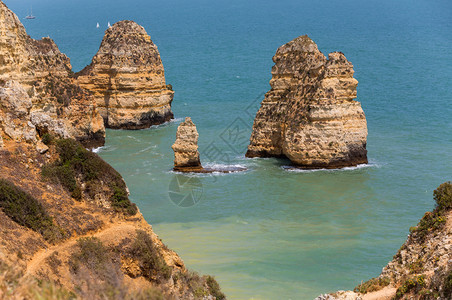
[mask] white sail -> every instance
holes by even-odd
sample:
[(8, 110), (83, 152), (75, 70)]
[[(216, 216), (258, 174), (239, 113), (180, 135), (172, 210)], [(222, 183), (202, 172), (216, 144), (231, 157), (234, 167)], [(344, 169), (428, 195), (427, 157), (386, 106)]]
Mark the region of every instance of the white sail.
[(108, 26), (110, 29), (111, 25), (110, 22), (108, 22)]
[(99, 23), (97, 23), (96, 28), (99, 28), (100, 27)]

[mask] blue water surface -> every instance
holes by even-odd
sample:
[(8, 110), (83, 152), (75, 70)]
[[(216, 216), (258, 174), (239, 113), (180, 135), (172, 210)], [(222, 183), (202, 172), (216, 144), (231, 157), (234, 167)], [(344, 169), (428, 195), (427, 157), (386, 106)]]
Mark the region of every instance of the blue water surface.
[[(452, 161), (452, 2), (447, 0), (399, 0), (261, 1), (251, 0), (209, 1), (81, 0), (77, 1), (35, 0), (6, 0), (6, 4), (19, 16), (33, 39), (49, 35), (71, 59), (74, 70), (78, 71), (88, 64), (98, 49), (108, 22), (131, 19), (143, 25), (158, 46), (165, 68), (167, 83), (172, 84), (175, 94), (173, 108), (176, 118), (175, 122), (139, 131), (107, 130), (107, 144), (98, 153), (122, 173), (131, 191), (131, 198), (166, 244), (178, 252), (192, 270), (215, 275), (229, 299), (311, 299), (322, 293), (339, 289), (351, 289), (362, 281), (377, 276), (405, 240), (409, 227), (415, 225), (424, 212), (433, 208), (432, 192), (440, 183), (451, 179)], [(272, 57), (279, 46), (307, 33), (323, 52), (342, 51), (353, 64), (358, 82), (358, 98), (366, 114), (369, 129), (368, 146), (370, 165), (359, 168), (335, 171), (297, 172), (285, 169), (288, 161), (273, 159), (244, 159), (254, 115), (269, 86)], [(188, 177), (172, 173), (173, 154), (171, 149), (178, 123), (186, 116), (191, 116), (200, 134), (199, 144), (204, 164), (221, 166), (229, 164), (244, 166), (250, 170), (242, 173)], [(169, 192), (189, 194), (193, 185), (174, 191), (174, 181), (193, 183), (196, 188), (193, 207), (181, 207), (173, 203)], [(32, 5), (36, 20), (23, 20)]]

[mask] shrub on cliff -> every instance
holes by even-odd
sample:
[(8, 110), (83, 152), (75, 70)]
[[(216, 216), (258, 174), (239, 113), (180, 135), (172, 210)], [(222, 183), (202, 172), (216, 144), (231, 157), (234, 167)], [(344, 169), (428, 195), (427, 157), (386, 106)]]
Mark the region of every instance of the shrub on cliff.
[(420, 221), (418, 225), (415, 227), (410, 228), (410, 232), (412, 233), (414, 238), (423, 240), (429, 233), (442, 229), (446, 222), (446, 213), (452, 209), (452, 182), (446, 182), (442, 184), (434, 191), (433, 196), (436, 203), (435, 209), (431, 212), (427, 212)]
[(0, 178), (0, 207), (6, 215), (19, 224), (39, 233), (46, 239), (52, 241), (61, 237), (61, 233), (58, 228), (53, 222), (52, 218), (48, 214), (42, 205), (32, 196), (10, 182)]
[(381, 277), (383, 278), (377, 277), (379, 278), (373, 278), (369, 280), (366, 282), (360, 284), (354, 288), (354, 292), (366, 294), (367, 293), (379, 290), (390, 284), (390, 279), (387, 277)]
[(82, 199), (82, 192), (78, 180), (85, 185), (85, 191), (92, 199), (98, 193), (106, 194), (102, 189), (102, 185), (108, 187), (109, 191), (109, 200), (113, 208), (118, 211), (131, 215), (137, 214), (137, 206), (131, 202), (128, 197), (125, 183), (119, 173), (103, 160), (98, 155), (87, 150), (78, 142), (72, 139), (61, 139), (53, 141), (60, 158), (55, 162), (44, 167), (42, 172), (43, 176), (50, 178), (58, 182), (70, 192), (72, 197), (78, 200)]
[(394, 299), (396, 300), (400, 299), (406, 294), (410, 292), (414, 291), (415, 294), (419, 294), (420, 291), (424, 288), (426, 284), (424, 275), (420, 275), (412, 278), (407, 279), (397, 290)]
[(164, 279), (166, 280), (170, 278), (172, 273), (171, 268), (167, 265), (165, 261), (155, 246), (149, 234), (144, 231), (137, 230), (137, 235), (135, 240), (131, 247), (130, 252), (131, 256), (139, 262), (140, 268), (144, 277), (148, 278), (150, 280), (156, 279), (159, 282)]
[(225, 294), (221, 292), (221, 289), (218, 283), (213, 276), (208, 276), (206, 280), (206, 282), (209, 288), (210, 292), (217, 300), (221, 300), (226, 299), (226, 298)]
[(436, 202), (436, 210), (445, 211), (451, 210), (452, 208), (452, 183), (450, 182), (446, 182), (442, 184), (434, 191), (434, 199)]
[(125, 299), (128, 293), (128, 289), (124, 282), (122, 273), (120, 269), (120, 264), (118, 260), (114, 260), (111, 253), (107, 247), (105, 247), (99, 239), (94, 237), (80, 238), (77, 242), (77, 249), (73, 252), (68, 261), (75, 288), (78, 295), (83, 299)]

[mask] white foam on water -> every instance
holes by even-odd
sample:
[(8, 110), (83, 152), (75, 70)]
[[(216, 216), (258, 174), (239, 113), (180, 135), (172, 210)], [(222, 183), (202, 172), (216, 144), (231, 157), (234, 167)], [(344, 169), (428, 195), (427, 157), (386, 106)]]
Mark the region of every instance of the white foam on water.
[(157, 145), (152, 145), (150, 146), (145, 148), (135, 153), (136, 154), (138, 154), (149, 151), (149, 150), (157, 148)]
[(246, 169), (246, 166), (241, 164), (224, 164), (213, 162), (209, 163), (207, 163), (203, 166), (207, 169), (226, 170), (237, 168)]
[(374, 167), (378, 168), (380, 167), (378, 164), (374, 163), (370, 163), (366, 164), (362, 164), (352, 167), (346, 167), (338, 169), (324, 169), (326, 168), (320, 169), (304, 169), (298, 168), (294, 166), (290, 166), (284, 165), (286, 166), (281, 166), (282, 169), (289, 172), (302, 173), (323, 172), (335, 172), (352, 171), (366, 168), (370, 168)]
[(91, 150), (93, 153), (99, 153), (104, 147), (105, 146), (100, 146), (102, 147), (94, 148)]
[(103, 152), (109, 152), (114, 151), (118, 148), (117, 147), (111, 146), (102, 146), (100, 147), (94, 148), (91, 150), (90, 151), (94, 153), (98, 153), (96, 154)]
[(176, 124), (181, 122), (184, 121), (184, 118), (175, 118), (161, 124), (157, 125), (153, 125), (148, 128), (142, 129), (143, 130), (151, 130), (160, 128), (168, 126), (174, 123)]

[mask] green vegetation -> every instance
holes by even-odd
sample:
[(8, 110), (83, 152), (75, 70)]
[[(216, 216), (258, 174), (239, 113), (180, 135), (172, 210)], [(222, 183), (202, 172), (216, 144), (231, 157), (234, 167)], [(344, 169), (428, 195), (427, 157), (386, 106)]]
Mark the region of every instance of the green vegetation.
[(417, 274), (422, 272), (423, 271), (423, 267), (424, 263), (422, 258), (420, 258), (418, 259), (409, 265), (409, 269), (411, 274)]
[(54, 241), (61, 238), (62, 234), (56, 225), (55, 227), (52, 219), (48, 214), (40, 203), (32, 196), (16, 186), (12, 183), (4, 179), (0, 179), (0, 207), (6, 215), (19, 224), (39, 233), (47, 240)]
[(425, 281), (425, 277), (424, 275), (420, 275), (412, 278), (407, 279), (403, 284), (402, 286), (397, 289), (395, 299), (397, 300), (402, 298), (405, 294), (414, 290), (417, 294), (426, 285)]
[(172, 270), (166, 263), (156, 248), (149, 234), (141, 230), (137, 230), (137, 236), (130, 250), (131, 256), (139, 262), (140, 266), (143, 276), (150, 280), (155, 279), (159, 282), (163, 279), (169, 279), (171, 276)]
[(217, 300), (221, 300), (226, 299), (226, 297), (224, 293), (222, 293), (220, 287), (218, 283), (212, 276), (208, 276), (206, 280), (206, 282), (209, 288), (210, 292), (212, 296), (216, 297)]
[(96, 273), (108, 272), (105, 266), (109, 258), (107, 254), (106, 256), (107, 249), (105, 249), (101, 241), (96, 238), (92, 237), (88, 237), (86, 238), (82, 238), (77, 241), (77, 246), (79, 247), (79, 251), (72, 254), (69, 260), (69, 264), (71, 269), (71, 272), (75, 273), (79, 272), (82, 266), (84, 266), (90, 270)]
[(62, 261), (58, 258), (59, 253), (56, 251), (46, 258), (46, 261), (49, 266), (53, 272), (54, 274), (59, 275), (59, 273), (58, 268), (62, 265)]
[(449, 274), (445, 277), (443, 291), (445, 296), (446, 295), (452, 295), (452, 268), (449, 272)]
[(431, 232), (441, 229), (445, 225), (446, 221), (446, 213), (452, 209), (452, 182), (445, 182), (438, 187), (433, 193), (436, 204), (435, 209), (431, 212), (427, 212), (420, 221), (416, 227), (411, 227), (410, 231), (414, 236), (414, 237), (422, 240)]
[(111, 249), (105, 247), (99, 239), (94, 237), (82, 238), (77, 241), (77, 249), (70, 257), (68, 262), (77, 294), (82, 299), (115, 299), (138, 300), (163, 300), (165, 298), (160, 288), (156, 287), (145, 289), (131, 290), (124, 280), (122, 272), (120, 268), (120, 260), (116, 258)]
[(175, 284), (179, 284), (185, 287), (188, 287), (187, 293), (185, 293), (186, 298), (191, 292), (196, 299), (202, 299), (210, 295), (216, 297), (216, 299), (221, 300), (226, 299), (226, 296), (222, 293), (219, 285), (213, 276), (200, 276), (197, 272), (187, 271), (184, 272), (178, 271), (172, 275)]
[(379, 278), (373, 278), (363, 283), (362, 283), (354, 288), (354, 292), (365, 294), (371, 292), (379, 290), (386, 286), (390, 284), (390, 279), (387, 277), (381, 277), (383, 278), (377, 277)]
[(123, 280), (123, 276), (120, 270), (119, 261), (113, 259), (110, 251), (102, 243), (98, 238), (92, 237), (80, 238), (77, 243), (78, 250), (73, 252), (68, 261), (76, 293), (82, 299), (125, 299), (128, 293), (128, 289)]
[[(88, 92), (84, 90), (78, 85), (72, 84), (70, 80), (66, 80), (49, 74), (44, 81), (35, 81), (34, 86), (39, 89), (43, 89), (43, 90), (48, 96), (53, 97), (61, 106), (68, 107), (71, 103), (73, 99), (77, 99), (88, 98), (89, 96)], [(69, 77), (73, 76), (71, 73)]]
[(70, 192), (72, 197), (78, 200), (82, 199), (82, 192), (78, 180), (85, 184), (85, 191), (92, 199), (98, 193), (106, 193), (102, 190), (102, 186), (108, 186), (110, 193), (109, 200), (112, 206), (116, 211), (123, 212), (129, 215), (135, 215), (138, 207), (129, 200), (127, 193), (126, 186), (120, 174), (98, 156), (98, 155), (87, 150), (78, 142), (72, 139), (61, 139), (53, 141), (60, 158), (55, 162), (43, 167), (42, 175), (59, 183)]
[(451, 210), (452, 208), (452, 183), (450, 182), (446, 182), (442, 184), (434, 191), (433, 196), (434, 194), (434, 199), (436, 202), (436, 210), (445, 211)]
[(53, 142), (53, 137), (52, 135), (48, 133), (44, 133), (41, 138), (41, 139), (44, 144), (49, 145)]

